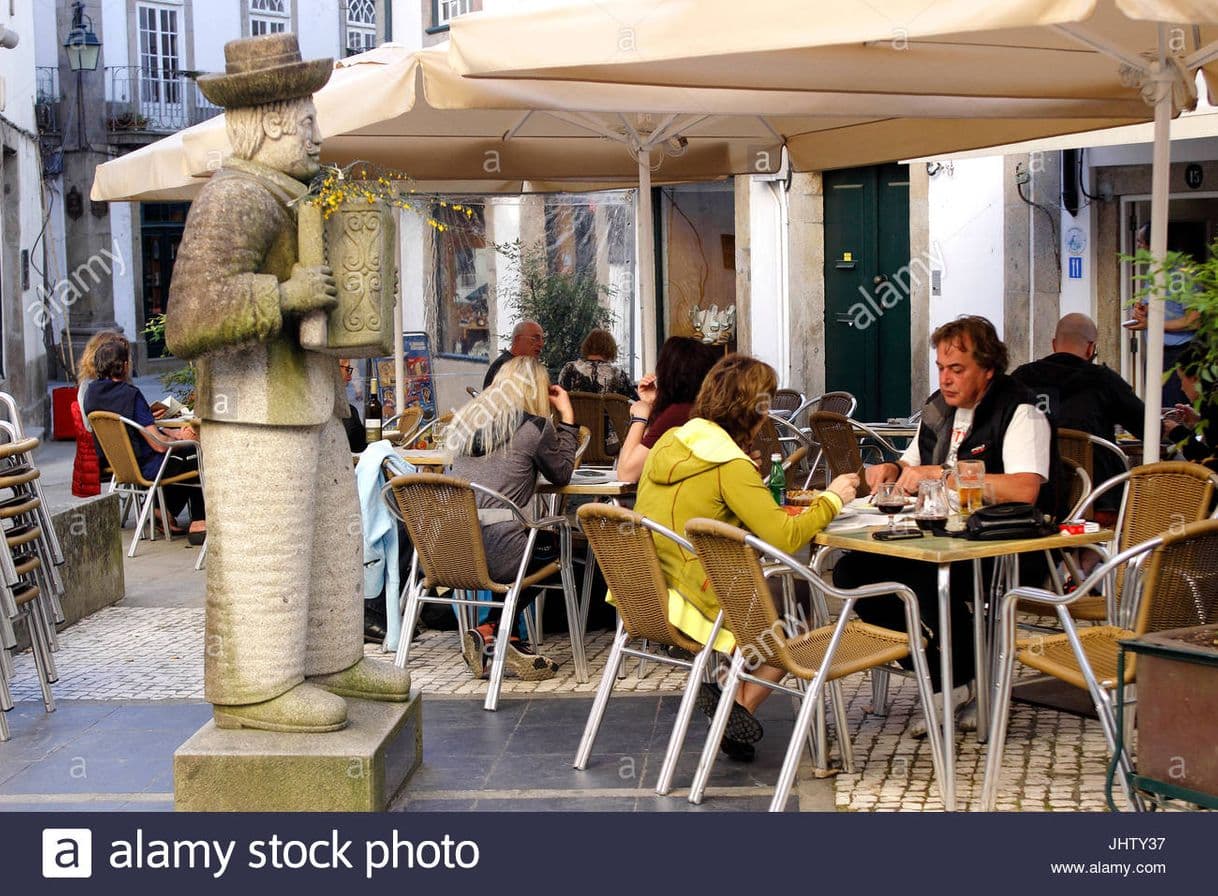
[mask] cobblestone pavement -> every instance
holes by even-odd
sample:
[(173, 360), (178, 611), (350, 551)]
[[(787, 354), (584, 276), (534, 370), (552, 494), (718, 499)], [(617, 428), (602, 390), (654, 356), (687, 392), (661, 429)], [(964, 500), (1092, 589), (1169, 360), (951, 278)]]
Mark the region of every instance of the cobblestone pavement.
[[(60, 678), (54, 689), (57, 701), (202, 700), (203, 609), (195, 608), (115, 606), (101, 611), (60, 634), (61, 648), (56, 657)], [(998, 808), (1020, 811), (1104, 811), (1105, 746), (1098, 723), (1064, 713), (1016, 704), (1012, 714)], [(835, 805), (843, 811), (913, 811), (942, 809), (932, 773), (928, 744), (904, 733), (916, 709), (916, 690), (910, 681), (894, 677), (890, 687), (890, 711), (885, 718), (864, 711), (871, 698), (868, 678), (859, 675), (844, 684), (857, 771), (837, 775), (833, 782)], [(414, 685), (428, 695), (476, 698), (485, 693), (486, 682), (472, 680), (460, 659), (454, 631), (422, 633), (412, 646), (410, 662)], [(596, 688), (607, 657), (611, 632), (591, 632), (587, 646), (591, 680), (582, 684), (575, 681), (567, 639), (552, 636), (543, 650), (562, 664), (560, 674), (546, 682), (525, 682), (509, 677), (504, 680), (504, 695), (590, 695)], [(980, 795), (985, 754), (972, 734), (958, 734), (958, 794), (962, 807)], [(640, 693), (672, 693), (681, 690), (682, 671), (650, 663), (645, 677), (639, 679), (633, 659), (617, 690)], [(16, 656), (13, 696), (18, 702), (37, 702), (40, 698), (29, 652)], [(367, 645), (366, 654), (383, 657), (379, 645)]]

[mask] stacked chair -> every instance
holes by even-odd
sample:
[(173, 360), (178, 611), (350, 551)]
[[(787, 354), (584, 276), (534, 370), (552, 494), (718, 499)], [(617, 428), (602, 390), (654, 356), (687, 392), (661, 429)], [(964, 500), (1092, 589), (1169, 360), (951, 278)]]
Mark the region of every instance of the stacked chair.
[[(0, 501), (0, 523), (4, 536), (4, 545), (0, 553), (0, 574), (4, 578), (0, 591), (0, 710), (6, 712), (14, 707), (9, 684), (14, 671), (9, 652), (17, 644), (14, 623), (23, 622), (29, 635), (46, 710), (51, 713), (56, 708), (50, 685), (58, 679), (51, 651), (57, 646), (54, 624), (63, 620), (60, 598), (64, 586), (56, 568), (63, 563), (63, 558), (39, 484), (39, 472), (33, 463), (33, 452), (40, 444), (38, 439), (25, 436), (16, 405), (11, 396), (0, 392)], [(4, 715), (0, 711), (0, 741), (9, 740), (9, 730)]]

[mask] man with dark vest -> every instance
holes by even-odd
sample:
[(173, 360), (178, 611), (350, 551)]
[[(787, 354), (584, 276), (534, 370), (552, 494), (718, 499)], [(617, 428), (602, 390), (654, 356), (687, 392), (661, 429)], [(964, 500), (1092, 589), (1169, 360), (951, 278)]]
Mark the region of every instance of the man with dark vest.
[[(1057, 479), (1052, 426), (1046, 415), (1036, 407), (1034, 393), (1005, 374), (1009, 355), (990, 321), (980, 316), (962, 316), (936, 329), (932, 335), (940, 387), (925, 404), (916, 438), (898, 461), (869, 467), (865, 475), (872, 491), (882, 482), (896, 481), (906, 494), (915, 494), (922, 479), (941, 479), (945, 469), (962, 460), (981, 460), (985, 463), (987, 489), (995, 502), (1024, 502), (1038, 505), (1047, 513), (1057, 512)], [(937, 568), (931, 564), (872, 554), (847, 554), (833, 571), (837, 585), (850, 588), (881, 581), (898, 581), (909, 585), (918, 595), (921, 617), (928, 634), (927, 657), (940, 714), (942, 697), (938, 631)], [(967, 701), (975, 665), (970, 608), (973, 600), (971, 563), (953, 566), (951, 610), (954, 706)], [(904, 629), (903, 604), (895, 599), (860, 602), (858, 612), (865, 622), (897, 630)], [(961, 730), (976, 729), (974, 704), (958, 719)], [(924, 736), (925, 728), (917, 721), (911, 728), (915, 736)]]

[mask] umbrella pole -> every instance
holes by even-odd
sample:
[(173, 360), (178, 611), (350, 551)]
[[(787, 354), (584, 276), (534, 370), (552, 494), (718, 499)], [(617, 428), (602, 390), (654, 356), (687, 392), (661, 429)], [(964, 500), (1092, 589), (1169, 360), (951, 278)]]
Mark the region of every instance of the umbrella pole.
[[(1166, 33), (1164, 25), (1159, 25), (1159, 59), (1157, 71), (1153, 73), (1156, 83), (1156, 102), (1155, 106), (1150, 249), (1155, 259), (1160, 262), (1165, 257), (1168, 216), (1170, 162), (1170, 125), (1172, 109), (1172, 78), (1166, 63)], [(1154, 463), (1160, 459), (1160, 449), (1163, 349), (1167, 273), (1160, 265), (1155, 277), (1152, 300), (1147, 303), (1146, 374), (1143, 463)]]
[(394, 304), (394, 337), (394, 370), (395, 374), (394, 397), (395, 402), (394, 409), (395, 414), (401, 414), (405, 408), (405, 377), (402, 293), (399, 287), (397, 299)]
[(650, 150), (640, 148), (637, 152), (639, 176), (636, 222), (636, 234), (639, 284), (638, 292), (641, 317), (641, 343), (642, 369), (645, 374), (655, 370), (657, 330), (655, 286), (656, 280), (656, 264), (654, 248), (654, 222), (651, 197), (651, 185)]

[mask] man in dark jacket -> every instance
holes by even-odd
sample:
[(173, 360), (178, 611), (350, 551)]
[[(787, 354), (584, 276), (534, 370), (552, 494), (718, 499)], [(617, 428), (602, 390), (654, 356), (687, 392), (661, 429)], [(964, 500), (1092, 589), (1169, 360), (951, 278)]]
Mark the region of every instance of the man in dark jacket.
[[(1144, 405), (1127, 382), (1107, 366), (1095, 363), (1097, 331), (1095, 323), (1087, 315), (1072, 313), (1061, 317), (1052, 342), (1053, 353), (1042, 359), (1020, 366), (1011, 375), (1036, 393), (1038, 406), (1052, 417), (1057, 427), (1083, 431), (1111, 441), (1115, 441), (1115, 427), (1119, 425), (1140, 438), (1143, 434)], [(1122, 471), (1120, 460), (1105, 451), (1096, 451), (1094, 462), (1095, 486)], [(1111, 492), (1100, 499), (1100, 510), (1116, 511), (1120, 497), (1119, 492)]]
[(538, 359), (544, 346), (544, 332), (540, 324), (533, 320), (527, 319), (517, 323), (512, 332), (512, 341), (510, 347), (504, 350), (489, 367), (484, 379), (483, 388), (489, 387), (503, 364), (515, 357), (529, 356)]

